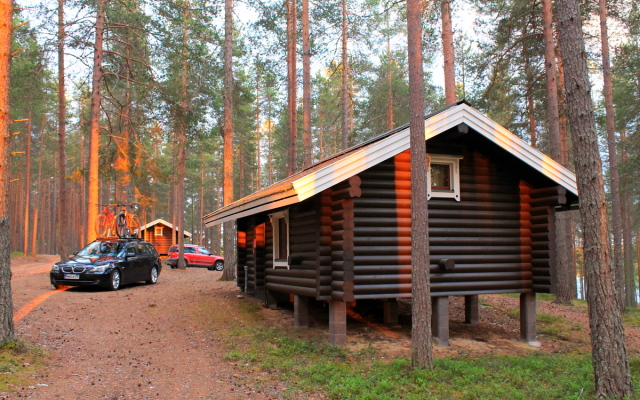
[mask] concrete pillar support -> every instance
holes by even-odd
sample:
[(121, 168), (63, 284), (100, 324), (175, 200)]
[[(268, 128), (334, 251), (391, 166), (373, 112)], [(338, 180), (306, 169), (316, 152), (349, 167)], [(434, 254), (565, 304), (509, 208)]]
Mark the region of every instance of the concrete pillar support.
[(392, 300), (383, 301), (384, 315), (384, 325), (394, 326), (399, 324), (399, 306), (397, 301), (394, 299)]
[(299, 328), (307, 328), (309, 325), (309, 298), (305, 296), (295, 295), (294, 298), (294, 327)]
[(449, 346), (449, 296), (443, 296), (441, 297), (432, 297), (432, 332), (434, 343), (439, 346), (445, 347)]
[(479, 295), (465, 295), (465, 324), (477, 324), (479, 321)]
[(346, 307), (346, 303), (341, 301), (329, 301), (329, 343), (335, 345), (341, 346), (346, 345), (346, 324), (347, 320)]
[(533, 346), (539, 347), (540, 345), (536, 338), (536, 298), (535, 293), (522, 293), (520, 296), (520, 336), (521, 340)]

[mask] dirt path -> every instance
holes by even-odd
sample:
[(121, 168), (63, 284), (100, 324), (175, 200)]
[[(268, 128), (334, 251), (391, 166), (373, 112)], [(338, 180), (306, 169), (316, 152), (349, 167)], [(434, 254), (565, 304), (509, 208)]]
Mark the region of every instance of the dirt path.
[(43, 294), (51, 294), (16, 323), (16, 335), (37, 344), (49, 352), (49, 361), (43, 375), (36, 377), (34, 385), (13, 393), (3, 394), (4, 398), (59, 399), (111, 399), (277, 399), (282, 397), (283, 385), (267, 376), (251, 376), (225, 361), (216, 332), (199, 326), (197, 305), (206, 302), (213, 302), (228, 310), (227, 302), (237, 301), (234, 283), (217, 281), (222, 273), (199, 269), (189, 269), (185, 272), (164, 268), (156, 285), (131, 285), (114, 292), (90, 288), (75, 288), (55, 292), (49, 282), (48, 272), (54, 259), (41, 257), (35, 261), (23, 260), (12, 265), (13, 276), (12, 285), (15, 311), (19, 311)]

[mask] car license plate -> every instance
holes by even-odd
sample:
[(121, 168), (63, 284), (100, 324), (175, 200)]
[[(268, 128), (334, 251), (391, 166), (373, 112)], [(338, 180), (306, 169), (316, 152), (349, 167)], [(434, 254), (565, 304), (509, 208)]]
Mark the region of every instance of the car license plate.
[(64, 274), (64, 279), (73, 279), (77, 280), (79, 279), (79, 275), (77, 274)]

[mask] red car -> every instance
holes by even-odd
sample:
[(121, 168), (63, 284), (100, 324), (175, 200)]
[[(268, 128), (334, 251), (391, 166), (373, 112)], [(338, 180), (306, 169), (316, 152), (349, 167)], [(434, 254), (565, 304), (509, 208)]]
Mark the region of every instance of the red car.
[[(197, 245), (190, 245), (184, 244), (184, 256), (186, 264), (186, 267), (204, 267), (210, 270), (222, 271), (224, 267), (224, 258), (211, 253), (208, 249)], [(177, 268), (177, 264), (179, 255), (179, 248), (177, 244), (170, 247), (166, 261), (167, 265), (174, 269)]]

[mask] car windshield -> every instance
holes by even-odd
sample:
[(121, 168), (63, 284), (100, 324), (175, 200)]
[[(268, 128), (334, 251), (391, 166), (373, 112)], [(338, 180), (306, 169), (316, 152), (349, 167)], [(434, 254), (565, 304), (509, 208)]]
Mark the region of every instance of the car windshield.
[(122, 243), (116, 242), (93, 242), (78, 252), (77, 255), (87, 257), (98, 257), (113, 256), (117, 256), (124, 247)]

